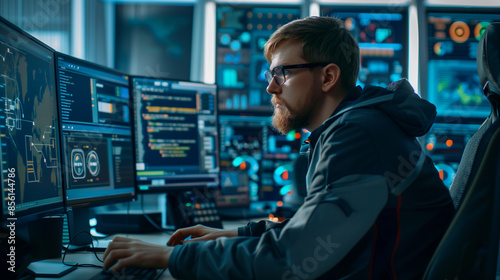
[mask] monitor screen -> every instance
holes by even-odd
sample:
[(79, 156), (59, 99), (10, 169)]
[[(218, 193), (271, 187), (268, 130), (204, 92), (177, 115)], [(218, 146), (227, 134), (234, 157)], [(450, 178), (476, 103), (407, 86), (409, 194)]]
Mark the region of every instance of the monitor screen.
[(32, 214), (39, 214), (47, 210), (63, 209), (63, 197), (60, 156), (55, 74), (54, 52), (0, 17), (0, 135), (2, 193), (2, 221)]
[(140, 77), (132, 77), (132, 85), (134, 104), (137, 181), (139, 191), (148, 192), (162, 192), (175, 188), (208, 187), (219, 187), (219, 179), (217, 113), (217, 85), (200, 83), (150, 78)]
[(68, 206), (107, 204), (131, 199), (135, 196), (133, 129), (131, 98), (129, 91), (129, 79), (127, 75), (101, 66), (58, 53), (57, 62), (57, 77), (59, 93), (60, 125), (61, 123), (65, 187)]
[(357, 84), (363, 87), (366, 85), (373, 85), (385, 87), (392, 82), (403, 78), (407, 78), (408, 43), (408, 31), (407, 8), (394, 6), (389, 8), (383, 7), (378, 8), (326, 6), (321, 6), (321, 13), (326, 16), (330, 16), (342, 19), (346, 27), (350, 32), (358, 43), (360, 48), (361, 65)]
[(220, 136), (221, 186), (217, 202), (218, 207), (227, 207), (247, 204), (260, 201), (280, 201), (291, 190), (293, 169), (292, 162), (298, 157), (301, 144), (309, 132), (301, 131), (292, 131), (285, 136), (278, 132), (271, 125), (271, 117), (265, 116), (233, 116), (219, 115)]
[(278, 7), (274, 6), (262, 6), (226, 5), (222, 4), (217, 6), (216, 80), (219, 87), (219, 110), (238, 112), (255, 111), (265, 112), (271, 115), (273, 110), (270, 104), (271, 96), (265, 91), (268, 83), (263, 73), (269, 69), (269, 64), (262, 53), (264, 45), (272, 33), (281, 26), (301, 16), (301, 11), (299, 7), (287, 6)]
[(447, 12), (428, 12), (427, 17), (427, 47), (428, 58), (427, 81), (427, 99), (437, 106), (438, 117), (445, 118), (480, 118), (481, 123), (490, 113), (490, 104), (484, 95), (482, 91), (477, 71), (476, 59), (478, 46), (480, 38), (485, 29), (491, 22), (500, 21), (500, 14), (476, 13), (467, 12), (457, 13)]

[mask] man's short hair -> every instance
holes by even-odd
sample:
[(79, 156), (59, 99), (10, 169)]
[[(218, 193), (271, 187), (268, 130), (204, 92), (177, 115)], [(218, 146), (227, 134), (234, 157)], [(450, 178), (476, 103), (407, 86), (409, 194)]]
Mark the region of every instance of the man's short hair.
[(343, 21), (330, 17), (309, 17), (307, 18), (294, 20), (275, 31), (265, 45), (264, 52), (266, 59), (270, 62), (273, 54), (280, 45), (290, 41), (300, 43), (303, 49), (303, 58), (308, 62), (329, 62), (334, 63), (341, 69), (341, 76), (340, 78), (343, 88), (348, 89), (355, 87), (358, 76), (360, 63), (359, 56), (359, 46), (353, 37), (345, 27)]

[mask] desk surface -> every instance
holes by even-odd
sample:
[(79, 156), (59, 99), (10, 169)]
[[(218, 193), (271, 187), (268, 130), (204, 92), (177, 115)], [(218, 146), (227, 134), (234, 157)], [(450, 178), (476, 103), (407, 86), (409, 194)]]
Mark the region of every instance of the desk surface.
[[(44, 278), (38, 277), (35, 279), (46, 279), (44, 280), (53, 279), (65, 280), (74, 279), (82, 279), (80, 280), (88, 279), (99, 273), (102, 269), (93, 267), (78, 267), (78, 268), (59, 278)], [(171, 236), (171, 233), (149, 233), (145, 234), (118, 234), (116, 235), (132, 238), (139, 239), (145, 242), (160, 245), (165, 245)], [(87, 264), (102, 265), (102, 263), (98, 261), (93, 252), (84, 252), (67, 253), (65, 258), (65, 262), (76, 262), (80, 264)], [(223, 224), (224, 229), (235, 229), (248, 223), (248, 221), (243, 221), (224, 221)], [(159, 279), (163, 280), (168, 279), (174, 279), (167, 269), (161, 276)], [(102, 261), (103, 252), (98, 252), (97, 254)], [(54, 261), (61, 262), (61, 258), (57, 259), (51, 259), (47, 261)], [(114, 237), (112, 236), (108, 238)]]

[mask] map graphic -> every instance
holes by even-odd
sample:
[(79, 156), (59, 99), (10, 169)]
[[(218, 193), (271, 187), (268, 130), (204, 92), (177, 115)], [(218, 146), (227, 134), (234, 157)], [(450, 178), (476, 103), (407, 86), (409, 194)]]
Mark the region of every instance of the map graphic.
[(35, 55), (24, 51), (13, 44), (6, 43), (0, 39), (0, 125), (2, 160), (2, 169), (15, 168), (19, 197), (22, 202), (30, 201), (31, 188), (36, 188), (36, 183), (53, 185), (56, 192), (59, 184), (57, 133), (57, 119), (55, 87), (53, 80), (55, 73), (49, 51)]

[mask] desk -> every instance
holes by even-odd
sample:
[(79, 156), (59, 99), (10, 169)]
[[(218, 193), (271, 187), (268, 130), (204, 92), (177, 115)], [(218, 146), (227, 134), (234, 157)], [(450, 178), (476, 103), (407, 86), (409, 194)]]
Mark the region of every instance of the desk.
[[(44, 278), (38, 277), (35, 279), (46, 280), (50, 279), (69, 280), (77, 279), (82, 280), (88, 279), (101, 272), (101, 269), (92, 267), (79, 267), (60, 278)], [(149, 233), (145, 234), (117, 234), (117, 236), (123, 236), (125, 237), (139, 239), (145, 242), (165, 246), (171, 235), (168, 233)], [(66, 253), (65, 262), (76, 262), (80, 264), (87, 264), (102, 265), (102, 263), (97, 260), (93, 252), (84, 252)], [(236, 229), (239, 227), (244, 226), (250, 221), (244, 220), (239, 220), (237, 221), (224, 221), (223, 224), (224, 229)], [(162, 280), (171, 279), (175, 279), (171, 275), (168, 269), (158, 278)], [(54, 261), (61, 262), (62, 258), (50, 259), (47, 261)], [(97, 254), (102, 260), (103, 252), (98, 252)], [(113, 236), (109, 237), (113, 239)]]

